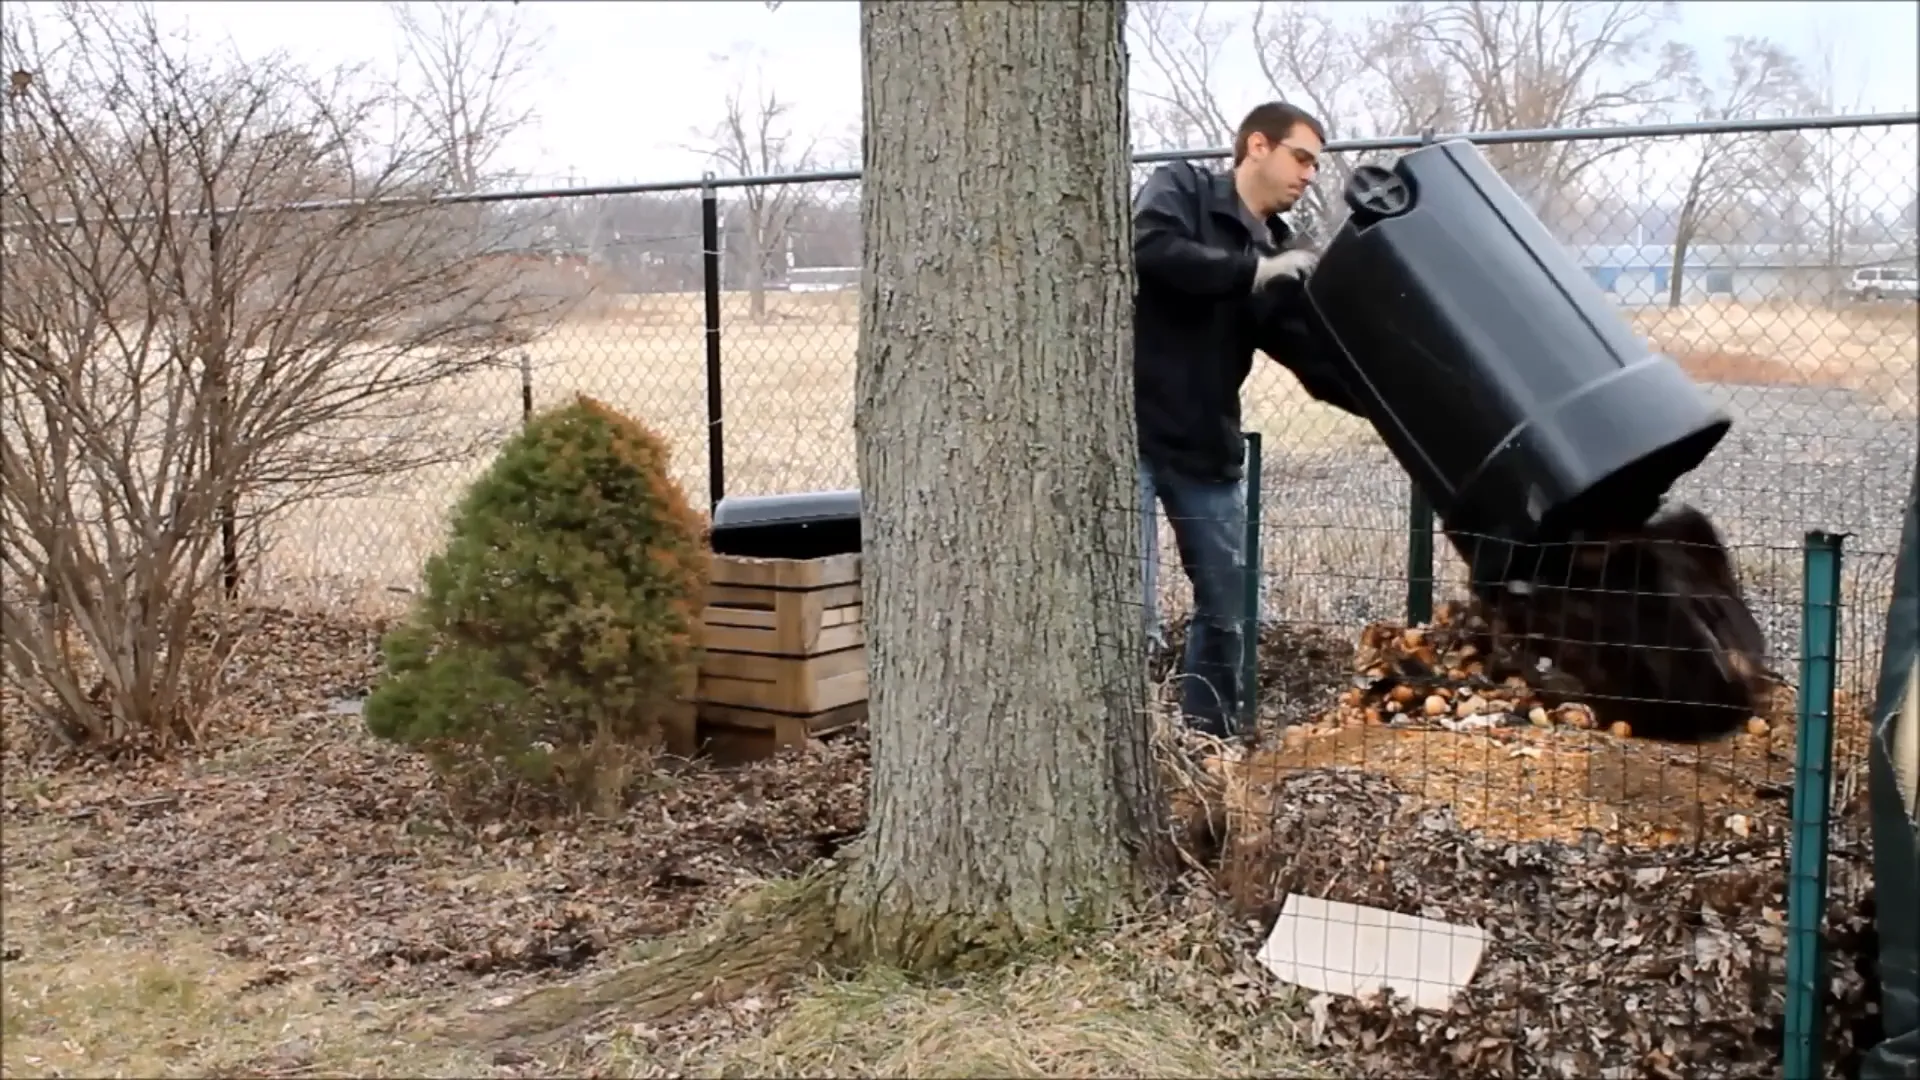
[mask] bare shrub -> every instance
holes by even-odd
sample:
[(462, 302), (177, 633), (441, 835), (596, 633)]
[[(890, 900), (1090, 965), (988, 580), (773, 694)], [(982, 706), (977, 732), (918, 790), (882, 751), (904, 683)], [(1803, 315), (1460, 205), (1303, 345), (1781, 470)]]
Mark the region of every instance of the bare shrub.
[(494, 254), (481, 208), (430, 202), (441, 169), (431, 137), (412, 130), (388, 90), (348, 69), (317, 76), (280, 57), (247, 61), (165, 33), (143, 6), (73, 4), (9, 17), (0, 44), (5, 68), (19, 73), (5, 102), (0, 329), (0, 562), (11, 585), (0, 606), (7, 671), (54, 733), (72, 745), (115, 749), (134, 739), (158, 746), (201, 737), (200, 719), (232, 642), (193, 629), (244, 571), (248, 535), (289, 505), (473, 453), (499, 436), (429, 407), (436, 388), (502, 360), (500, 349), (541, 331), (567, 300), (526, 286)]

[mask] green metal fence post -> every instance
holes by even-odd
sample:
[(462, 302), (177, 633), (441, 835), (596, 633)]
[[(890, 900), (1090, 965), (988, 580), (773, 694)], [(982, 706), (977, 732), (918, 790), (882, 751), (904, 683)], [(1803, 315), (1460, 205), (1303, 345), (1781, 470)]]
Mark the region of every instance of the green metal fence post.
[(1257, 671), (1262, 573), (1261, 532), (1262, 438), (1259, 432), (1246, 432), (1244, 436), (1246, 445), (1245, 467), (1246, 505), (1244, 556), (1243, 665), (1239, 723), (1242, 732), (1252, 733), (1257, 726), (1258, 706), (1258, 678)]
[(1842, 536), (1815, 530), (1806, 534), (1803, 547), (1803, 599), (1801, 617), (1801, 645), (1788, 895), (1787, 981), (1785, 1007), (1784, 1080), (1817, 1080), (1821, 1073), (1825, 960), (1821, 934), (1827, 891), (1828, 824), (1832, 767), (1832, 727), (1838, 648)]

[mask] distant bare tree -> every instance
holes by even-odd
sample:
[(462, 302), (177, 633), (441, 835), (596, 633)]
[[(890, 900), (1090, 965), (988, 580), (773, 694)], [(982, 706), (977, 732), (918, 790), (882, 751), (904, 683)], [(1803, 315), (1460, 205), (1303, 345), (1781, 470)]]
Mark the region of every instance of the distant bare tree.
[[(1857, 223), (1870, 212), (1863, 188), (1875, 178), (1862, 174), (1856, 155), (1842, 152), (1842, 148), (1861, 138), (1859, 131), (1831, 131), (1807, 137), (1823, 145), (1823, 152), (1812, 155), (1806, 178), (1812, 209), (1811, 219), (1795, 238), (1810, 242), (1825, 272), (1825, 299), (1835, 299), (1848, 275), (1848, 246)], [(1831, 114), (1861, 111), (1865, 101), (1859, 91), (1845, 99), (1841, 88), (1843, 63), (1836, 43), (1822, 31), (1816, 31), (1810, 46), (1809, 96), (1813, 102), (1810, 111)]]
[(444, 169), (444, 184), (449, 191), (477, 191), (492, 178), (502, 144), (537, 118), (530, 99), (535, 61), (545, 41), (519, 6), (439, 0), (389, 0), (388, 10), (400, 35), (403, 99), (422, 129), (434, 138)]
[[(1240, 115), (1231, 113), (1237, 103), (1222, 102), (1217, 86), (1219, 59), (1240, 31), (1235, 19), (1212, 15), (1209, 3), (1183, 4), (1167, 0), (1135, 0), (1129, 7), (1127, 25), (1132, 65), (1149, 79), (1133, 78), (1131, 88), (1135, 147), (1145, 150), (1214, 148), (1229, 144)], [(1241, 114), (1253, 103), (1238, 107)]]
[[(791, 131), (789, 116), (791, 106), (770, 89), (749, 91), (744, 79), (725, 97), (723, 118), (705, 135), (701, 148), (722, 174), (736, 176), (759, 176), (808, 171), (815, 166), (816, 141), (801, 142)], [(808, 193), (805, 185), (754, 185), (738, 189), (738, 208), (745, 218), (740, 225), (747, 249), (746, 283), (750, 296), (750, 317), (757, 321), (766, 318), (766, 280), (776, 258), (783, 252), (790, 224)]]
[[(1402, 120), (1424, 119), (1439, 130), (1536, 130), (1601, 126), (1646, 120), (1672, 96), (1673, 80), (1685, 64), (1685, 49), (1663, 36), (1677, 5), (1616, 0), (1452, 0), (1442, 3), (1408, 3), (1370, 26), (1368, 55), (1374, 71), (1392, 84), (1411, 74), (1420, 96), (1403, 104)], [(1487, 158), (1544, 218), (1564, 218), (1563, 196), (1575, 191), (1584, 173), (1601, 160), (1628, 149), (1627, 142), (1553, 140), (1486, 147)]]
[[(0, 568), (10, 589), (0, 596), (0, 643), (9, 677), (52, 732), (72, 744), (114, 749), (136, 739), (160, 745), (198, 738), (228, 640), (203, 638), (200, 617), (242, 571), (239, 553), (262, 524), (292, 503), (433, 463), (466, 458), (496, 437), (437, 401), (451, 382), (492, 363), (499, 345), (536, 330), (556, 305), (495, 270), (468, 219), (421, 202), (443, 179), (435, 141), (389, 123), (395, 103), (355, 70), (315, 76), (281, 57), (241, 59), (161, 32), (151, 6), (75, 4), (12, 15), (0, 30), (0, 65), (35, 76), (5, 103), (0, 164), (0, 288)], [(321, 200), (330, 207), (302, 212), (287, 205)]]
[[(1694, 155), (1683, 188), (1672, 248), (1668, 304), (1678, 308), (1684, 296), (1686, 255), (1708, 229), (1725, 228), (1746, 199), (1778, 201), (1783, 190), (1796, 197), (1806, 182), (1811, 150), (1804, 136), (1795, 132), (1740, 132), (1693, 137), (1684, 142)], [(1799, 61), (1780, 45), (1762, 38), (1738, 36), (1728, 39), (1727, 76), (1716, 84), (1700, 78), (1690, 55), (1680, 78), (1686, 100), (1699, 120), (1740, 121), (1805, 112), (1814, 102)]]
[[(1218, 102), (1217, 73), (1223, 53), (1241, 41), (1252, 47), (1271, 96), (1295, 101), (1315, 111), (1337, 140), (1405, 134), (1591, 126), (1640, 120), (1667, 98), (1679, 55), (1661, 36), (1674, 5), (1620, 0), (1404, 3), (1387, 15), (1341, 25), (1338, 5), (1276, 2), (1252, 4), (1244, 21), (1210, 13), (1206, 5), (1151, 0), (1133, 21), (1136, 96), (1143, 100), (1142, 126), (1163, 144), (1197, 136), (1213, 146), (1223, 141), (1240, 114), (1253, 103)], [(1575, 189), (1583, 172), (1619, 145), (1560, 141), (1487, 148), (1488, 156), (1505, 177), (1546, 216), (1566, 213), (1555, 201)], [(1331, 225), (1340, 211), (1327, 197), (1337, 193), (1351, 163), (1335, 160), (1303, 210)]]
[[(1136, 75), (1131, 83), (1136, 146), (1153, 149), (1196, 149), (1229, 146), (1241, 116), (1257, 102), (1222, 102), (1218, 85), (1220, 64), (1229, 49), (1250, 41), (1271, 95), (1302, 105), (1321, 119), (1332, 139), (1353, 137), (1358, 105), (1353, 79), (1362, 69), (1352, 40), (1314, 3), (1255, 4), (1247, 21), (1213, 11), (1212, 5), (1160, 0), (1138, 0), (1129, 6), (1128, 33)], [(1337, 220), (1332, 201), (1350, 173), (1352, 162), (1330, 155), (1320, 181), (1293, 211), (1293, 225), (1308, 235)]]

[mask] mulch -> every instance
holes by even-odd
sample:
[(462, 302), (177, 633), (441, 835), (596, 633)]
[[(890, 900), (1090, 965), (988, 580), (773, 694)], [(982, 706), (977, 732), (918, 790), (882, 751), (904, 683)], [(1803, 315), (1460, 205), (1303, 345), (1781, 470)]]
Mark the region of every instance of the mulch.
[[(1223, 875), (1236, 898), (1261, 897), (1252, 907), (1264, 926), (1293, 892), (1481, 927), (1490, 937), (1478, 972), (1445, 1013), (1417, 1013), (1401, 1002), (1329, 999), (1313, 1002), (1311, 1039), (1342, 1063), (1341, 1075), (1452, 1077), (1756, 1077), (1777, 1075), (1784, 1008), (1786, 851), (1777, 839), (1720, 840), (1673, 848), (1507, 840), (1465, 827), (1447, 805), (1408, 793), (1391, 779), (1354, 768), (1323, 768), (1289, 774), (1271, 794), (1286, 809), (1261, 835), (1231, 848)], [(1860, 1044), (1855, 1024), (1872, 1023), (1862, 965), (1871, 956), (1870, 854), (1844, 836), (1831, 859), (1830, 955), (1834, 974), (1826, 1045), (1834, 1075), (1844, 1075)]]

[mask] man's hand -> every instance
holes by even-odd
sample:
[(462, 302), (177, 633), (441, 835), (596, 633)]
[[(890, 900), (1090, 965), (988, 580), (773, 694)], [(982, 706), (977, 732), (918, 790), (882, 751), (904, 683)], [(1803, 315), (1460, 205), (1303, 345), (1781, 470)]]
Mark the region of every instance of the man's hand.
[(1271, 282), (1277, 280), (1302, 280), (1311, 272), (1317, 263), (1317, 255), (1309, 250), (1296, 249), (1269, 256), (1264, 256), (1258, 261), (1253, 282), (1253, 289), (1256, 293)]

